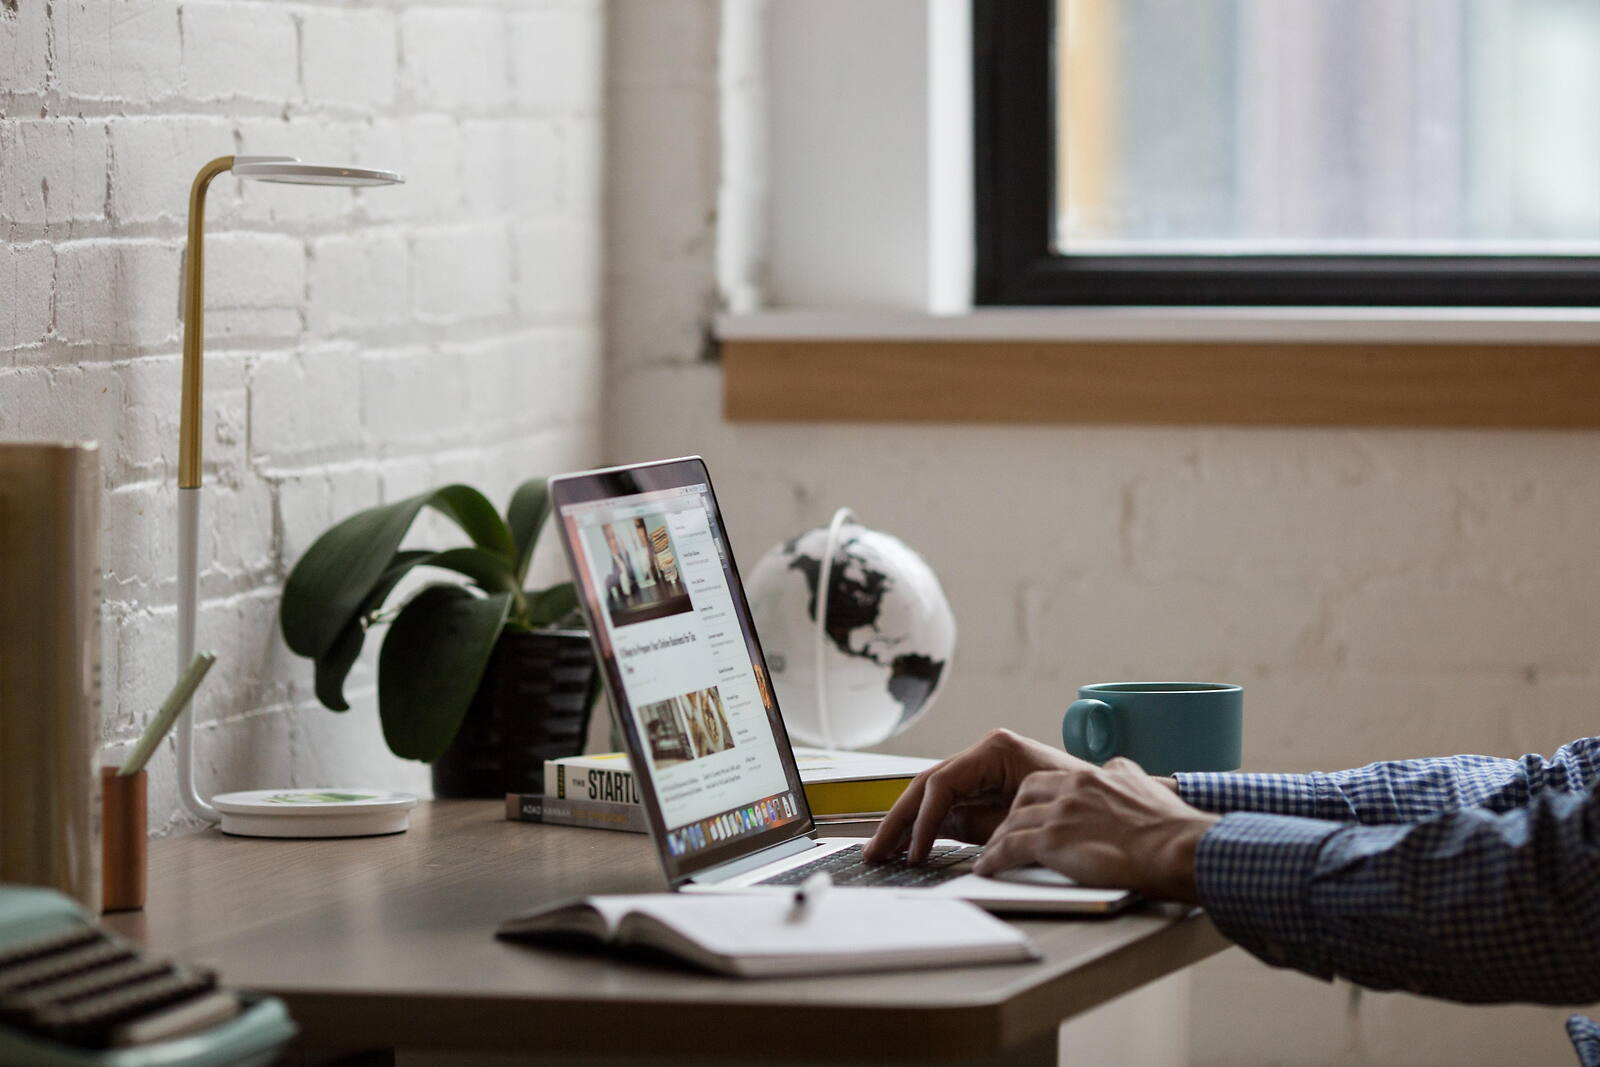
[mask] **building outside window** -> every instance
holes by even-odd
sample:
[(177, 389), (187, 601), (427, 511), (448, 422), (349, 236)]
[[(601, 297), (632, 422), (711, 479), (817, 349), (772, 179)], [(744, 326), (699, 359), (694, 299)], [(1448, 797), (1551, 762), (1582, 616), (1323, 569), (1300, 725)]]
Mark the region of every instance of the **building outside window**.
[(1579, 0), (978, 0), (975, 10), (979, 299), (983, 303), (1577, 305), (1600, 305), (1600, 4)]

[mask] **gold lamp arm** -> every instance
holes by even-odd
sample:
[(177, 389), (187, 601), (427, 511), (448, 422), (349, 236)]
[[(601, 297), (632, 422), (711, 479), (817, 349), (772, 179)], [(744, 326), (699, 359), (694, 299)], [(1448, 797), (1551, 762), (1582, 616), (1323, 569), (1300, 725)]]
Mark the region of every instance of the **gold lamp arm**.
[(179, 488), (196, 489), (201, 485), (201, 442), (203, 387), (204, 274), (204, 213), (206, 194), (212, 179), (232, 169), (235, 156), (223, 156), (206, 163), (195, 176), (190, 191), (184, 285), (184, 324), (180, 413)]
[[(201, 443), (203, 388), (204, 300), (204, 215), (206, 192), (213, 178), (232, 169), (236, 157), (224, 155), (209, 162), (199, 170), (191, 186), (185, 264), (183, 314), (184, 326), (180, 410), (180, 427), (177, 516), (178, 584), (176, 641), (180, 674), (193, 656), (198, 596), (198, 546), (201, 493)], [(220, 817), (214, 808), (198, 794), (193, 778), (193, 731), (196, 709), (191, 706), (180, 714), (175, 734), (179, 800), (194, 817), (215, 823)]]

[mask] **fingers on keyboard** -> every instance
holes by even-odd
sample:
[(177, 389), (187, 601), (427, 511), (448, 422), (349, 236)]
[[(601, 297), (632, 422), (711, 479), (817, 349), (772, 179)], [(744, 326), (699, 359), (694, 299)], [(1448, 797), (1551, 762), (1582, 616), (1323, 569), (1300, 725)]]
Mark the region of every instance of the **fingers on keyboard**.
[(975, 858), (982, 850), (976, 846), (939, 845), (933, 848), (924, 864), (911, 865), (902, 857), (871, 863), (861, 858), (861, 846), (853, 845), (822, 858), (780, 873), (761, 881), (759, 885), (780, 886), (796, 885), (817, 871), (827, 871), (836, 885), (854, 887), (889, 886), (897, 888), (930, 886), (967, 873), (957, 868)]

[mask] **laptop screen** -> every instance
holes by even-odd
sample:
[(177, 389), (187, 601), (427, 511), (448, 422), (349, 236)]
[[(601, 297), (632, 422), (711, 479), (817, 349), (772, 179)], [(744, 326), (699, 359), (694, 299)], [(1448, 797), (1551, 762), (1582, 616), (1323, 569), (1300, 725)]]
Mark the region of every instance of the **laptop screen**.
[(563, 537), (617, 714), (629, 736), (629, 751), (670, 881), (810, 831), (811, 818), (704, 463), (692, 459), (553, 478), (552, 491)]

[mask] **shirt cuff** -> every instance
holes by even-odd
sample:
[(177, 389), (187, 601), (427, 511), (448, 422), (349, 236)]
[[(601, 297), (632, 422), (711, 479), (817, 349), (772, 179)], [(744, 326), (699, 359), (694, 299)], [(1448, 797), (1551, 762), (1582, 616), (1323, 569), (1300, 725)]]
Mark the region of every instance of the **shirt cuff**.
[(1310, 904), (1311, 881), (1319, 854), (1329, 838), (1344, 828), (1338, 823), (1288, 816), (1236, 812), (1226, 815), (1202, 837), (1196, 849), (1195, 878), (1201, 902), (1220, 931), (1260, 959), (1278, 966), (1290, 966), (1328, 979), (1333, 972), (1320, 951)]
[(1252, 811), (1309, 817), (1319, 817), (1319, 776), (1295, 774), (1191, 772), (1174, 775), (1180, 797), (1191, 806), (1208, 812), (1221, 813)]
[(1594, 1021), (1582, 1015), (1573, 1015), (1567, 1021), (1566, 1025), (1568, 1034), (1578, 1054), (1581, 1067), (1600, 1067), (1600, 1026)]

